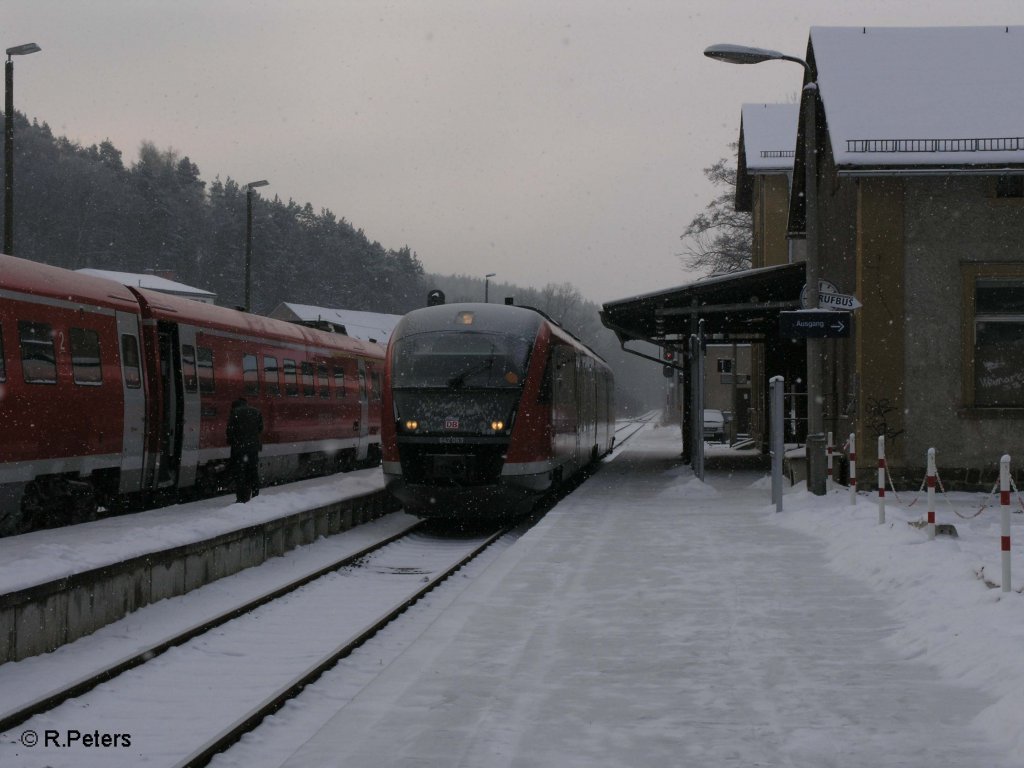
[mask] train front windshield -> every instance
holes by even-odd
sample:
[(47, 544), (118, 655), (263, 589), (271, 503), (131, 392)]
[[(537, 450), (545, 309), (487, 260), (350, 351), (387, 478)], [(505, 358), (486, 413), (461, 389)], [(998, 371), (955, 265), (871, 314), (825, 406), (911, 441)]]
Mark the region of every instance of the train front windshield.
[(530, 341), (526, 339), (491, 333), (445, 331), (440, 332), (415, 334), (396, 341), (393, 355), (392, 384), (395, 389), (519, 389), (525, 377), (531, 346)]

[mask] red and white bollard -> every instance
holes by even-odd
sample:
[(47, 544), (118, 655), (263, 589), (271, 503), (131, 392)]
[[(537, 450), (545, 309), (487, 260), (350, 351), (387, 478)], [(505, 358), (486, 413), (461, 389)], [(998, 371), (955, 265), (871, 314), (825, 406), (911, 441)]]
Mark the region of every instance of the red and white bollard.
[(878, 438), (878, 524), (884, 524), (886, 519), (885, 510), (885, 485), (886, 481), (885, 474), (885, 439), (883, 435)]
[(929, 448), (927, 454), (927, 474), (926, 478), (927, 486), (927, 536), (929, 540), (933, 540), (936, 534), (935, 527), (935, 492), (937, 474), (935, 454), (935, 448)]
[(1000, 495), (1001, 517), (1001, 546), (1002, 568), (1002, 592), (1009, 592), (1011, 588), (1011, 558), (1010, 513), (1010, 455), (1003, 455), (1000, 462)]
[(831, 431), (827, 433), (827, 483), (826, 488), (830, 491), (833, 487), (833, 434)]
[(851, 505), (856, 505), (856, 491), (857, 477), (856, 458), (855, 433), (850, 433), (849, 438), (849, 479), (848, 483), (849, 493), (849, 501)]

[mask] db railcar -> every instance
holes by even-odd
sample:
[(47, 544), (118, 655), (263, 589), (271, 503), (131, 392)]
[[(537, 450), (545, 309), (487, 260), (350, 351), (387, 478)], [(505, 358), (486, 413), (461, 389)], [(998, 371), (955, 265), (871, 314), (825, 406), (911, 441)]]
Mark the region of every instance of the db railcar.
[(281, 481), (380, 459), (380, 402), (384, 349), (352, 338), (148, 290), (0, 254), (0, 534), (92, 518), (98, 508), (115, 509), (151, 503), (153, 497), (174, 497), (199, 489), (209, 492), (225, 485), (227, 460), (226, 425), (232, 401), (243, 396), (262, 411), (265, 424), (260, 471), (265, 482)]
[(447, 517), (479, 520), (519, 514), (530, 507), (540, 495), (561, 484), (612, 449), (614, 435), (614, 387), (611, 369), (599, 356), (540, 312), (526, 307), (470, 303), (433, 306), (409, 312), (396, 327), (389, 342), (385, 374), (382, 437), (384, 473), (388, 490), (412, 513), (422, 517)]

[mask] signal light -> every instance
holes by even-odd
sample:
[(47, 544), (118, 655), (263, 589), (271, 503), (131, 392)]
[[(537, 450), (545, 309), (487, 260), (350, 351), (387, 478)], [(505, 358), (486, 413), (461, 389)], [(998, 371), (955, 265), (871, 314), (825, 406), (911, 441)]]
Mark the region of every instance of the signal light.
[(663, 351), (663, 360), (670, 362), (675, 361), (675, 351), (666, 347)]

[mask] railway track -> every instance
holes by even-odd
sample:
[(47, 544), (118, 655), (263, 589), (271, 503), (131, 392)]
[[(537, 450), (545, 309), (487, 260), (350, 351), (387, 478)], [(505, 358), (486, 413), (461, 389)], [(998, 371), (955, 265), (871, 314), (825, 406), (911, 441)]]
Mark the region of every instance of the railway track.
[(67, 742), (71, 733), (127, 734), (134, 748), (104, 750), (102, 765), (135, 765), (143, 754), (157, 765), (203, 765), (292, 697), (502, 536), (505, 531), (466, 538), (438, 537), (417, 526), (354, 555), (321, 576), (303, 575), (300, 586), (290, 583), (256, 600), (237, 606), (226, 615), (183, 629), (180, 633), (118, 665), (93, 671), (75, 684), (42, 700), (26, 702), (4, 715), (0, 763), (24, 765), (30, 758), (42, 765), (81, 765), (97, 757), (78, 742)]
[[(202, 766), (248, 732), (454, 573), (485, 550), (508, 531), (462, 537), (433, 535), (421, 521), (407, 521), (360, 547), (325, 563), (309, 564), (282, 580), (195, 620), (191, 609), (175, 629), (113, 661), (98, 664), (70, 679), (0, 708), (0, 764), (8, 757), (21, 765), (28, 756), (42, 765), (82, 765), (83, 754), (66, 740), (71, 733), (109, 733), (122, 723), (138, 749), (104, 751), (102, 765), (135, 764), (142, 755), (159, 765)], [(616, 430), (618, 448), (651, 421), (649, 416), (620, 423)], [(27, 733), (42, 741), (49, 733), (57, 742), (32, 749), (25, 742)], [(5, 680), (0, 669), (0, 689), (23, 690), (15, 681)], [(37, 666), (27, 672), (45, 677), (45, 660), (36, 658)], [(531, 516), (529, 526), (558, 500), (552, 499)], [(191, 726), (178, 729), (185, 712)], [(178, 600), (194, 601), (194, 593)], [(167, 733), (178, 734), (169, 744)]]

